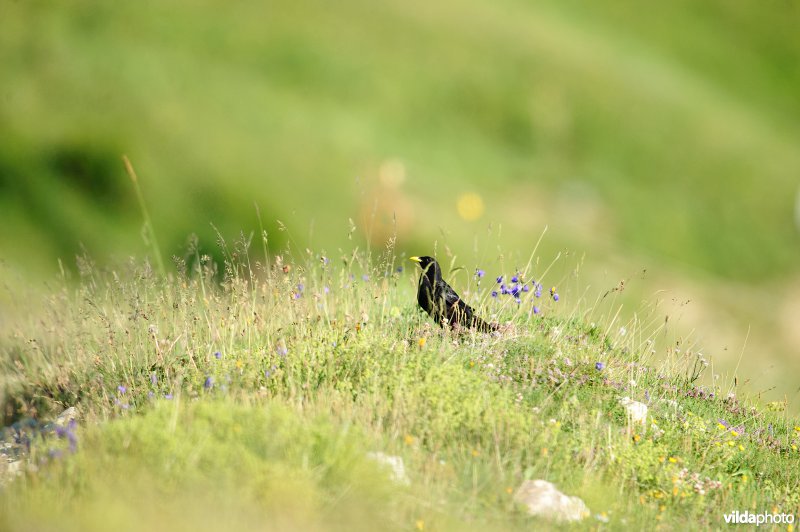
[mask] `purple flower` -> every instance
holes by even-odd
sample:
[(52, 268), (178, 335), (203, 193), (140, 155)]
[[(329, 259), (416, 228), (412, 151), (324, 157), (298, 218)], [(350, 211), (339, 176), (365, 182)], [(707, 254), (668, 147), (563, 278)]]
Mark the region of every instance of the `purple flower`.
[(172, 400), (173, 398), (173, 394), (169, 393), (164, 395), (164, 398), (168, 400)]
[(728, 423), (723, 419), (719, 418), (718, 421), (719, 424), (725, 427), (725, 429), (729, 429), (730, 427), (729, 423)]
[(479, 278), (481, 278), (485, 276), (485, 271), (481, 269), (477, 269), (475, 275)]
[(519, 281), (519, 277), (518, 274), (513, 276), (512, 275), (511, 282), (513, 283), (517, 283)]
[(496, 278), (496, 282), (499, 284), (502, 283), (503, 277), (504, 276), (499, 276)]
[(214, 357), (217, 359), (221, 359), (222, 357), (222, 356), (221, 352), (218, 351), (214, 353)]
[(536, 298), (540, 298), (542, 294), (541, 289), (540, 287), (537, 287), (534, 293), (534, 295)]
[(509, 293), (508, 292), (507, 288), (505, 284), (501, 284), (500, 289), (500, 293), (505, 295), (505, 294)]
[(539, 314), (540, 312), (540, 308), (538, 306), (534, 306), (533, 309), (534, 314)]
[(288, 354), (288, 350), (289, 349), (284, 346), (278, 346), (276, 349), (277, 354), (280, 356), (284, 357)]
[(606, 365), (602, 362), (598, 362), (600, 361), (596, 362), (595, 367), (597, 371), (602, 371), (605, 369)]
[(650, 395), (649, 390), (645, 390), (645, 398), (648, 403), (650, 402)]
[(492, 290), (491, 295), (493, 298), (497, 298), (498, 297), (498, 293), (497, 291), (493, 291)]
[(152, 385), (155, 386), (157, 383), (158, 379), (156, 373), (151, 373), (150, 380)]
[(297, 286), (297, 291), (299, 292), (303, 292), (304, 290), (304, 284), (300, 283)]
[(516, 284), (510, 289), (509, 293), (515, 297), (517, 297), (521, 290), (521, 287), (517, 284)]
[(207, 389), (211, 389), (213, 386), (213, 381), (212, 377), (208, 376), (207, 376), (204, 383), (204, 388)]
[(325, 294), (328, 294), (330, 290), (328, 286), (324, 286), (323, 290)]
[(529, 291), (529, 287), (526, 283), (525, 285), (523, 285), (522, 290), (523, 292), (527, 292)]
[(369, 281), (369, 275), (365, 274), (362, 275), (362, 280), (366, 282)]
[(553, 296), (553, 300), (557, 302), (560, 299), (559, 294), (555, 293)]
[(521, 303), (521, 299), (519, 297), (515, 297), (515, 300), (517, 304), (520, 304)]
[(302, 295), (298, 292), (296, 292), (293, 294), (293, 298), (295, 299), (299, 299), (301, 296)]
[(126, 386), (122, 385), (119, 385), (117, 388), (118, 393), (122, 395), (123, 394), (125, 394), (127, 390)]

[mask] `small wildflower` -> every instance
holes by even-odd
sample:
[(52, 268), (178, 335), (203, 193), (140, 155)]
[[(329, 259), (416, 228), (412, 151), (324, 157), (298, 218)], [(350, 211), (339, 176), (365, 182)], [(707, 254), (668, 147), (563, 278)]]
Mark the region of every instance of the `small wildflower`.
[(556, 302), (560, 301), (558, 300), (560, 299), (559, 294), (557, 294), (557, 293), (553, 295), (553, 300)]
[(285, 357), (288, 353), (288, 349), (284, 346), (278, 346), (276, 349), (277, 354), (280, 356)]
[(671, 463), (677, 463), (678, 459), (675, 457), (669, 457), (668, 461)]
[(157, 383), (158, 379), (156, 373), (151, 373), (150, 379), (151, 381), (151, 383), (154, 387)]
[(534, 293), (534, 295), (536, 298), (540, 298), (542, 294), (541, 288), (539, 287), (537, 287)]
[(633, 438), (634, 443), (638, 443), (641, 439), (641, 436), (637, 434), (635, 434), (634, 433)]
[(243, 364), (242, 360), (237, 359), (235, 363), (236, 370), (237, 369), (242, 369), (243, 365)]
[(666, 459), (664, 456), (660, 456), (658, 459), (659, 463), (664, 463)]
[(420, 519), (418, 519), (415, 524), (417, 530), (420, 531), (424, 531), (425, 525), (424, 520)]
[(556, 294), (556, 287), (551, 287), (550, 291), (550, 295), (553, 296)]
[(540, 308), (538, 306), (534, 306), (533, 309), (534, 314), (539, 314), (540, 312)]
[(602, 362), (598, 361), (597, 363), (596, 361), (595, 367), (597, 371), (602, 371), (605, 369), (606, 365)]
[(205, 389), (209, 389), (213, 387), (213, 381), (212, 377), (208, 376), (207, 376), (204, 383), (204, 387)]
[(126, 386), (122, 385), (119, 385), (117, 388), (118, 393), (121, 395), (125, 394), (127, 391), (127, 390)]
[(218, 351), (214, 353), (214, 357), (219, 360), (220, 358), (221, 360), (222, 356), (221, 352)]
[(169, 400), (173, 399), (173, 394), (169, 393), (167, 394), (165, 394), (164, 397), (165, 399)]
[(546, 457), (548, 456), (549, 452), (547, 447), (543, 447), (541, 450), (541, 456)]
[(513, 492), (513, 488), (511, 487), (507, 487), (505, 491), (506, 491), (507, 494), (512, 494)]
[(740, 451), (744, 451), (745, 449), (743, 445), (739, 443), (738, 448)]
[(498, 297), (498, 292), (496, 291), (492, 291), (491, 293), (491, 297), (496, 298)]
[(739, 434), (736, 430), (732, 430), (731, 433), (732, 436), (734, 437), (738, 437), (739, 435)]
[(404, 443), (409, 446), (414, 444), (415, 440), (415, 439), (412, 435), (406, 434), (404, 437)]
[(478, 450), (477, 449), (473, 449), (471, 452), (472, 457), (478, 457), (480, 454)]
[(485, 276), (485, 271), (481, 269), (477, 269), (475, 275), (479, 278), (481, 278)]
[(427, 340), (425, 336), (419, 338), (418, 343), (419, 348), (423, 348), (425, 345)]
[(513, 276), (512, 275), (511, 282), (513, 283), (517, 283), (519, 282), (519, 278), (518, 274)]
[(496, 279), (497, 284), (501, 284), (503, 280), (503, 276), (498, 276)]
[(365, 282), (369, 281), (369, 275), (365, 274), (362, 275), (362, 280)]
[(521, 300), (518, 296), (517, 298), (516, 296), (515, 301), (517, 304), (521, 304)]
[(601, 512), (594, 517), (599, 521), (603, 523), (607, 523), (609, 522), (609, 518), (607, 513), (605, 512)]
[(299, 292), (303, 292), (304, 290), (304, 284), (300, 283), (297, 286), (297, 291)]
[(528, 292), (529, 290), (529, 286), (526, 284), (522, 286), (522, 291), (524, 292)]

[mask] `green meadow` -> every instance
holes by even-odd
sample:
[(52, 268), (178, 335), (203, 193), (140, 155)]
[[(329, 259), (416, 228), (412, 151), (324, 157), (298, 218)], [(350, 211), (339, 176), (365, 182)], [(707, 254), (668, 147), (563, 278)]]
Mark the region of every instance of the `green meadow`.
[[(576, 294), (567, 283), (551, 293), (492, 297), (496, 275), (549, 284), (557, 280), (550, 269), (531, 266), (517, 272), (495, 262), (458, 289), (479, 304), (484, 315), (505, 325), (502, 333), (442, 332), (413, 304), (417, 271), (400, 270), (401, 260), (389, 249), (371, 256), (358, 250), (329, 256), (311, 253), (261, 259), (271, 267), (229, 261), (221, 286), (212, 263), (201, 256), (193, 272), (162, 277), (146, 262), (108, 272), (84, 262), (80, 287), (53, 290), (45, 313), (31, 319), (20, 314), (11, 335), (4, 340), (3, 380), (7, 440), (27, 445), (24, 466), (3, 476), (0, 524), (4, 529), (119, 530), (507, 530), (570, 525), (528, 516), (514, 495), (524, 480), (544, 478), (586, 502), (589, 512), (581, 526), (607, 530), (718, 528), (733, 510), (796, 515), (800, 505), (800, 420), (737, 395), (734, 383), (699, 384), (710, 366), (703, 353), (676, 337), (659, 318), (621, 323), (612, 301)], [(404, 460), (402, 477), (383, 467), (369, 453), (381, 453)], [(77, 408), (77, 421), (63, 429), (48, 423), (68, 405)], [(624, 407), (626, 397), (649, 405), (646, 419), (632, 419)]]
[[(512, 529), (532, 526), (512, 495), (525, 479), (546, 478), (588, 504), (598, 528), (717, 528), (730, 510), (798, 512), (798, 445), (800, 317), (800, 45), (797, 4), (709, 0), (660, 3), (499, 0), (495, 2), (229, 2), (0, 2), (0, 386), (6, 443), (17, 428), (24, 437), (25, 470), (2, 488), (0, 528), (163, 529)], [(462, 335), (438, 330), (414, 305), (416, 273), (408, 255), (439, 257), (448, 280), (476, 309), (511, 328), (501, 336)], [(495, 276), (519, 273), (544, 284), (543, 298), (491, 297)], [(367, 453), (380, 452), (404, 458), (410, 484), (395, 484)], [(626, 396), (650, 405), (646, 425), (632, 425), (619, 401)], [(57, 430), (47, 423), (71, 405), (79, 411), (78, 427)], [(122, 158), (127, 156), (139, 179), (133, 183)]]

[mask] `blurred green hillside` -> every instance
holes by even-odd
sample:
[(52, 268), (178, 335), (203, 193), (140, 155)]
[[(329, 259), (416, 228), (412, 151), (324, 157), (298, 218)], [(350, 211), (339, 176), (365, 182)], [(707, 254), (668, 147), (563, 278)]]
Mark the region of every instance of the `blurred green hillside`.
[[(662, 276), (640, 288), (642, 298), (668, 283), (681, 298), (706, 299), (694, 321), (722, 329), (720, 342), (741, 342), (751, 324), (763, 350), (790, 365), (800, 343), (791, 320), (793, 294), (800, 295), (800, 237), (794, 220), (800, 173), (800, 38), (797, 33), (800, 7), (795, 3), (756, 4), (733, 0), (679, 1), (644, 5), (630, 2), (372, 2), (347, 0), (333, 4), (321, 2), (33, 2), (0, 0), (0, 210), (3, 214), (0, 248), (6, 268), (30, 280), (53, 274), (59, 257), (69, 266), (82, 245), (97, 260), (144, 253), (141, 216), (120, 158), (127, 153), (137, 170), (164, 254), (181, 254), (192, 232), (210, 253), (216, 238), (212, 222), (227, 239), (259, 228), (256, 206), (276, 250), (290, 238), (296, 246), (333, 250), (347, 241), (351, 217), (358, 235), (378, 247), (395, 231), (400, 249), (422, 253), (436, 241), (465, 256), (490, 224), (504, 228), (481, 242), (528, 251), (548, 224), (544, 253), (565, 249), (590, 255), (586, 267), (611, 283), (644, 267)], [(290, 231), (277, 231), (277, 219)]]

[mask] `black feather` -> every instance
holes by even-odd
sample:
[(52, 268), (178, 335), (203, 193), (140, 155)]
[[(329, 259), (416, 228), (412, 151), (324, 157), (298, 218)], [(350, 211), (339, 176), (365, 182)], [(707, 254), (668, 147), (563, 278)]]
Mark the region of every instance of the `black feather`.
[(424, 310), (442, 327), (446, 325), (453, 326), (457, 325), (468, 328), (474, 328), (481, 332), (490, 332), (498, 330), (498, 326), (486, 322), (476, 315), (474, 309), (465, 303), (453, 289), (450, 285), (443, 280), (440, 266), (434, 258), (427, 256), (414, 257), (410, 259), (418, 262), (422, 270), (419, 282), (417, 297), (419, 306)]

